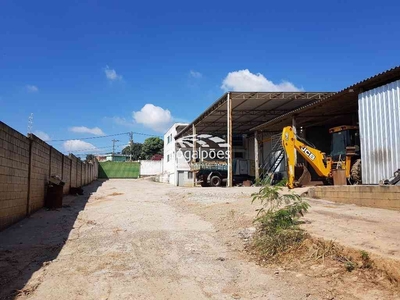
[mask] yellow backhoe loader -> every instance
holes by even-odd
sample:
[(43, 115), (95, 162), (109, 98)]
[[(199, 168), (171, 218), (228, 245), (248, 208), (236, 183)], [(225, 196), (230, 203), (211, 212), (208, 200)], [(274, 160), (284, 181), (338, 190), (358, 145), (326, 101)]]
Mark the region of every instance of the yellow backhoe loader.
[(282, 135), (282, 144), (286, 153), (288, 178), (287, 187), (292, 188), (302, 186), (304, 181), (310, 180), (310, 174), (303, 164), (303, 174), (297, 179), (295, 178), (296, 158), (296, 151), (311, 165), (318, 175), (323, 178), (325, 184), (332, 184), (333, 180), (333, 170), (338, 169), (345, 170), (345, 175), (348, 183), (353, 184), (361, 184), (361, 167), (358, 126), (340, 126), (332, 128), (328, 131), (332, 134), (331, 154), (328, 157), (321, 151), (307, 144), (298, 137), (291, 126), (283, 128)]

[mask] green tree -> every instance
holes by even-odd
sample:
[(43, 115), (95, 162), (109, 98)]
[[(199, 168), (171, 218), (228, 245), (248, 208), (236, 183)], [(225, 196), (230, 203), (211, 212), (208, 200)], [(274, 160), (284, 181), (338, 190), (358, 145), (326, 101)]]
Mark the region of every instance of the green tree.
[(86, 160), (87, 162), (92, 161), (94, 161), (95, 157), (93, 154), (87, 154), (86, 156)]
[(127, 155), (132, 155), (132, 160), (137, 160), (141, 159), (142, 148), (142, 144), (140, 143), (133, 143), (132, 148), (132, 152), (130, 145), (126, 146), (122, 151), (122, 154)]
[(158, 137), (150, 137), (145, 140), (142, 147), (142, 153), (141, 155), (143, 159), (151, 159), (153, 155), (158, 154), (163, 154), (163, 151), (164, 141)]

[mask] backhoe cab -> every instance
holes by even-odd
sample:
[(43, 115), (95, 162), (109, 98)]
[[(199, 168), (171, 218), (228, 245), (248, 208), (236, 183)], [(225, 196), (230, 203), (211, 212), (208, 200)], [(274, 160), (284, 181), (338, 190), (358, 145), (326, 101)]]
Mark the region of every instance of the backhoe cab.
[(310, 175), (306, 167), (303, 164), (303, 172), (298, 179), (294, 178), (296, 174), (295, 170), (297, 166), (297, 152), (311, 165), (318, 175), (324, 179), (324, 183), (328, 184), (332, 184), (332, 170), (339, 169), (345, 170), (346, 180), (352, 184), (357, 184), (361, 183), (361, 165), (358, 126), (341, 126), (332, 128), (328, 131), (332, 134), (331, 153), (327, 158), (324, 153), (300, 140), (296, 135), (292, 127), (288, 126), (283, 129), (282, 134), (282, 144), (287, 156), (288, 187), (291, 188), (302, 186), (304, 182), (310, 180)]

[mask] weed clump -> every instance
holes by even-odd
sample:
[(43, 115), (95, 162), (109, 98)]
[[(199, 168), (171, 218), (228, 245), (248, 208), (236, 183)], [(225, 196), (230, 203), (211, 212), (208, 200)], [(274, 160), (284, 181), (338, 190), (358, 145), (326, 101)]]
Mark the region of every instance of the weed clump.
[(360, 252), (361, 258), (362, 263), (361, 268), (365, 269), (369, 269), (372, 268), (373, 264), (371, 259), (369, 255), (366, 251), (363, 250)]
[(263, 256), (264, 260), (270, 260), (277, 256), (300, 246), (304, 239), (308, 236), (306, 232), (299, 228), (299, 218), (303, 216), (309, 209), (309, 204), (303, 200), (301, 196), (293, 193), (283, 193), (283, 189), (282, 185), (278, 185), (272, 186), (266, 185), (260, 188), (259, 192), (252, 194), (252, 203), (259, 201), (262, 206), (257, 212), (257, 216), (255, 220), (257, 224), (257, 230), (251, 247)]

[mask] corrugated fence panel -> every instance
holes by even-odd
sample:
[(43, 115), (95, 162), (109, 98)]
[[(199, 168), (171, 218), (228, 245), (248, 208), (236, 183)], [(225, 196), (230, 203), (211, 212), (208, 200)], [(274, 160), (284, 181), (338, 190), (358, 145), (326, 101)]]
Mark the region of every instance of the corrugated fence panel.
[(359, 94), (358, 100), (359, 106), (359, 118), (361, 145), (362, 175), (363, 184), (378, 184), (380, 180), (391, 177), (396, 170), (400, 168), (400, 80), (394, 82), (366, 92)]

